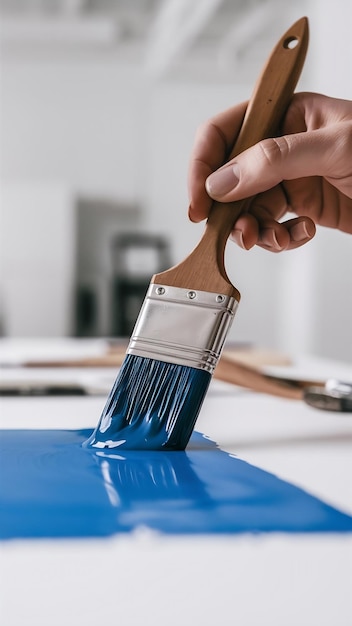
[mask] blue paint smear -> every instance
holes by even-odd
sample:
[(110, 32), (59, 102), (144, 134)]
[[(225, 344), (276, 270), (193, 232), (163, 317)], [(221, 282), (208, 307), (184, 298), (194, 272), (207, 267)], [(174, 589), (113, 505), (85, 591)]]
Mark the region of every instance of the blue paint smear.
[(207, 533), (282, 532), (294, 533), (309, 532), (352, 532), (352, 517), (337, 510), (298, 488), (266, 472), (220, 450), (215, 444), (198, 433), (194, 433), (186, 452), (127, 451), (107, 450), (94, 451), (81, 446), (90, 435), (92, 430), (5, 430), (0, 432), (0, 535), (1, 539), (55, 537), (101, 537), (132, 531), (142, 526), (169, 534)]

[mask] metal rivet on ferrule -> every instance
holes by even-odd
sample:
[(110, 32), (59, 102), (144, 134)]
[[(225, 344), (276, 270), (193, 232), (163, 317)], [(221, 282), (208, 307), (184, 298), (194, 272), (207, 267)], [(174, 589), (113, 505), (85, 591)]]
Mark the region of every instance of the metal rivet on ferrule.
[(197, 295), (195, 291), (190, 291), (187, 293), (187, 297), (190, 299), (194, 299), (196, 296)]
[(163, 295), (165, 292), (165, 288), (161, 287), (157, 287), (156, 290), (156, 294), (159, 295)]
[(216, 296), (216, 301), (217, 303), (221, 303), (224, 302), (225, 298), (225, 296), (224, 295), (220, 295), (220, 294)]

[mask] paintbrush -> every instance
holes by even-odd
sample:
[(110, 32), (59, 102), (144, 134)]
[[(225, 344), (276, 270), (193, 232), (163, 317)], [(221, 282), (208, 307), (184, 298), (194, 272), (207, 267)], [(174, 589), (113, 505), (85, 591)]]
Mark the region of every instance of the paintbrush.
[[(132, 449), (183, 450), (188, 443), (241, 296), (227, 276), (224, 263), (225, 246), (237, 217), (247, 209), (251, 199), (230, 204), (213, 203), (201, 242), (184, 261), (169, 270), (153, 276), (127, 350), (126, 355), (97, 427), (85, 445), (96, 448), (119, 447)], [(248, 105), (241, 129), (229, 159), (266, 137), (274, 136), (293, 94), (303, 66), (308, 44), (308, 20), (303, 16), (279, 40), (263, 69)]]

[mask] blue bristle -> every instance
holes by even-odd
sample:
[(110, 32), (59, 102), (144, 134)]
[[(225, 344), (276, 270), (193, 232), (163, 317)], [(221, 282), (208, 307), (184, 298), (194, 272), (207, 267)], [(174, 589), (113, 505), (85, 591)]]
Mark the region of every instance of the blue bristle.
[(127, 354), (125, 358), (104, 409), (97, 427), (85, 445), (96, 448), (121, 448), (139, 450), (145, 449), (156, 450), (184, 450), (191, 435), (211, 378), (210, 374), (203, 370)]

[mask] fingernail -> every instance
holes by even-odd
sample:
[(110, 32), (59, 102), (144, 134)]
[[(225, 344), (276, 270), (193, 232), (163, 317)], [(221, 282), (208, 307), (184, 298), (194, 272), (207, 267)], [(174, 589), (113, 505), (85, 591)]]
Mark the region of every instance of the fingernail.
[(192, 206), (190, 203), (188, 210), (188, 216), (190, 221), (194, 223), (194, 220), (192, 216)]
[(276, 250), (281, 250), (282, 248), (279, 243), (277, 239), (275, 231), (272, 229), (264, 229), (261, 233), (260, 239), (261, 243), (267, 246)]
[(229, 192), (237, 185), (239, 180), (239, 175), (238, 166), (232, 165), (219, 170), (215, 172), (208, 177), (206, 181), (206, 189), (210, 196), (222, 196)]
[(202, 221), (207, 218), (207, 213), (204, 211), (200, 211), (191, 205), (189, 207), (188, 216), (191, 222), (196, 224)]
[(314, 236), (314, 232), (311, 226), (304, 221), (302, 221), (293, 225), (290, 229), (290, 235), (292, 240), (298, 242)]
[(242, 231), (238, 230), (239, 229), (234, 229), (231, 234), (231, 239), (239, 246), (244, 249), (246, 249), (245, 245), (244, 244), (243, 235)]

